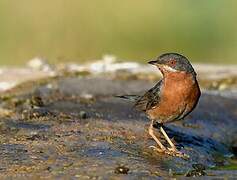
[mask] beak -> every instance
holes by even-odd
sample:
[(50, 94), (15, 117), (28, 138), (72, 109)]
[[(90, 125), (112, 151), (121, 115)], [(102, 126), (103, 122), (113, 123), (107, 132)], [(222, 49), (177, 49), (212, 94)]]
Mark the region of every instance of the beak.
[(158, 64), (157, 61), (151, 60), (153, 61), (149, 61), (148, 63), (154, 65)]

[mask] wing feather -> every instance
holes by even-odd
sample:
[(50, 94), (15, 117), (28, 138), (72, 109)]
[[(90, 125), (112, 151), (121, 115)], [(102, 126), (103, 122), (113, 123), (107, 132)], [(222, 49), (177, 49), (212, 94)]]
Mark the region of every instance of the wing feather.
[(160, 81), (152, 88), (148, 91), (141, 97), (136, 101), (135, 105), (134, 105), (136, 109), (143, 111), (145, 111), (151, 109), (155, 107), (159, 104), (160, 100), (160, 96), (161, 88), (163, 83), (162, 80)]

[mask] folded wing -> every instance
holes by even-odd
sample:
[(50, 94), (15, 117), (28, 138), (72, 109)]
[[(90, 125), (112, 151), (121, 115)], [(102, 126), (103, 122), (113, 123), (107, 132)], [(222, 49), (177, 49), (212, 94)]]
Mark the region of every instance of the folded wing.
[(160, 81), (152, 88), (142, 96), (138, 99), (137, 100), (134, 106), (137, 110), (146, 111), (155, 107), (159, 105), (160, 100), (160, 96), (162, 85), (163, 84), (162, 80)]

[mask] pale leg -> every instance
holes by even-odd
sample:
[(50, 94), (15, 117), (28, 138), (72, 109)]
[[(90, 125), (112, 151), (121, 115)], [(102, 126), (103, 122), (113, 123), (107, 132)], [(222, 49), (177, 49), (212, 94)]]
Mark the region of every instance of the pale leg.
[(161, 153), (163, 153), (173, 156), (182, 157), (180, 158), (188, 159), (189, 157), (189, 156), (177, 150), (175, 146), (170, 139), (162, 127), (160, 127), (160, 130), (169, 144), (170, 144), (171, 148), (166, 148), (159, 140), (155, 135), (153, 129), (153, 121), (152, 121), (149, 127), (148, 131), (152, 138), (155, 140), (159, 147), (151, 146), (150, 147), (155, 149), (157, 151)]
[(170, 155), (179, 157), (187, 159), (189, 158), (189, 156), (177, 150), (175, 146), (170, 139), (167, 134), (164, 130), (163, 127), (160, 127), (160, 129), (165, 138), (169, 144), (170, 144), (171, 148), (168, 148), (168, 151), (170, 152), (165, 152)]
[(156, 142), (160, 148), (161, 149), (155, 148), (159, 151), (165, 151), (166, 149), (163, 145), (158, 139), (155, 135), (153, 129), (153, 120), (150, 125), (148, 130), (149, 134), (150, 136), (151, 134), (151, 136)]
[(167, 134), (164, 130), (163, 127), (160, 127), (160, 129), (165, 138), (171, 147), (172, 150), (177, 151), (176, 147), (175, 146), (170, 139)]

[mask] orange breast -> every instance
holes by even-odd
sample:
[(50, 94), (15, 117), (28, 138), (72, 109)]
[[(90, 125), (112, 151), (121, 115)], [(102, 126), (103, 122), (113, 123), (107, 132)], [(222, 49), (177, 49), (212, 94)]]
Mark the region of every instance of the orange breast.
[(193, 110), (197, 103), (200, 95), (200, 90), (198, 84), (196, 80), (192, 75), (193, 74), (188, 74), (184, 72), (171, 72), (164, 75), (164, 84), (161, 93), (161, 98), (160, 102), (157, 106), (152, 109), (148, 110), (147, 113), (150, 118), (162, 123), (169, 122), (179, 119), (183, 118), (184, 117)]

